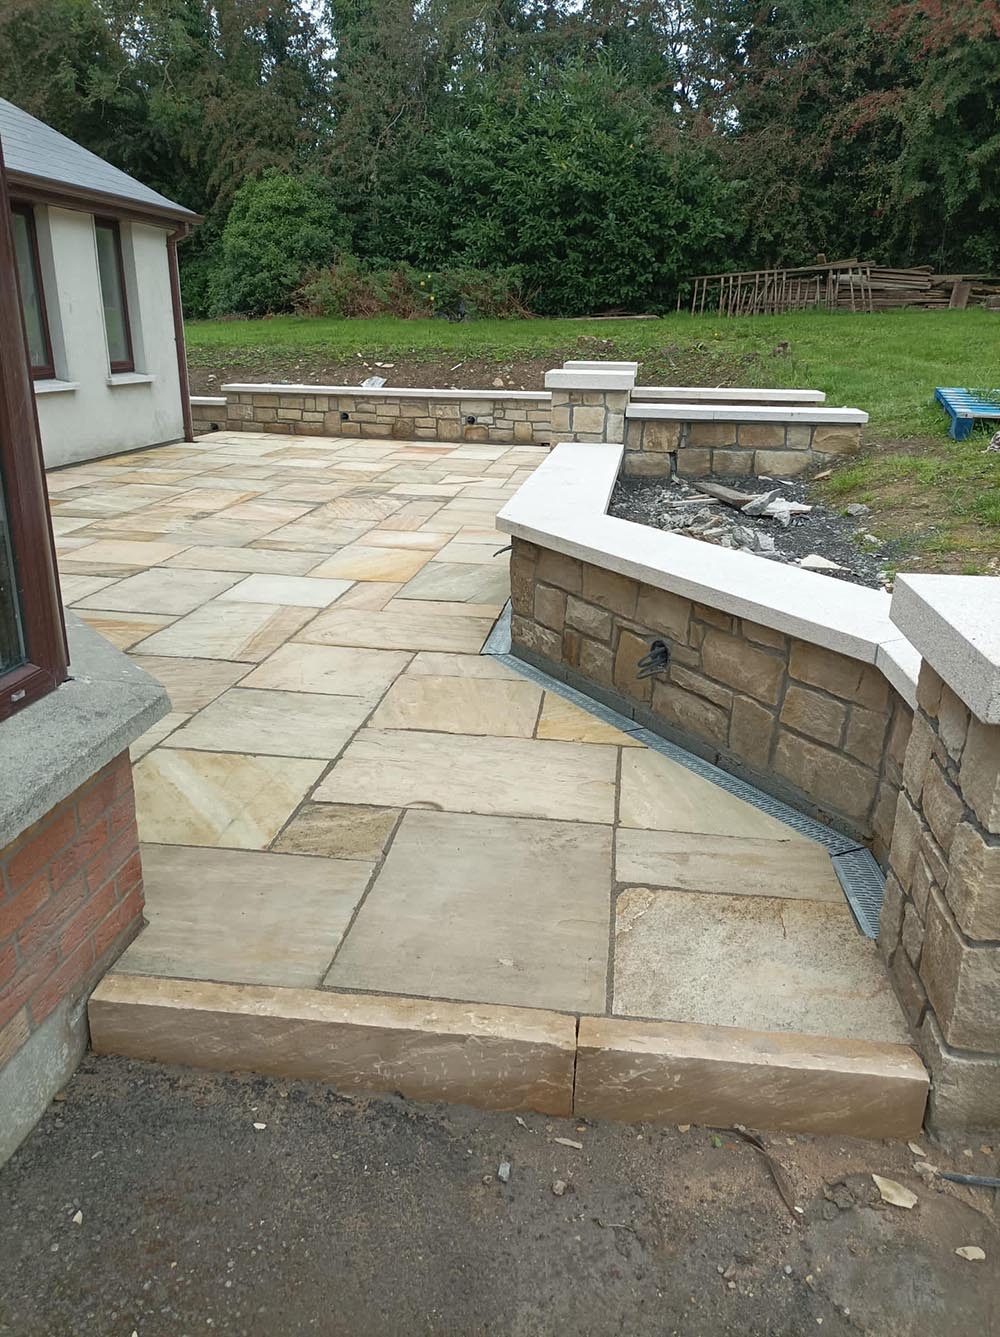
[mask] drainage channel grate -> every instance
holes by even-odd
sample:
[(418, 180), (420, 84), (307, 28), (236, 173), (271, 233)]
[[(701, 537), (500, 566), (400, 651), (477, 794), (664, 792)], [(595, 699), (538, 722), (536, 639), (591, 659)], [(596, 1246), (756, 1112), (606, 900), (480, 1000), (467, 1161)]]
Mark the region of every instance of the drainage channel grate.
[(760, 789), (671, 742), (622, 714), (511, 654), (511, 609), (509, 601), (487, 638), (481, 653), (498, 659), (527, 679), (569, 701), (588, 713), (674, 761), (686, 769), (822, 845), (826, 848), (860, 931), (870, 938), (877, 938), (879, 917), (884, 891), (884, 874), (871, 852), (851, 838), (835, 831)]

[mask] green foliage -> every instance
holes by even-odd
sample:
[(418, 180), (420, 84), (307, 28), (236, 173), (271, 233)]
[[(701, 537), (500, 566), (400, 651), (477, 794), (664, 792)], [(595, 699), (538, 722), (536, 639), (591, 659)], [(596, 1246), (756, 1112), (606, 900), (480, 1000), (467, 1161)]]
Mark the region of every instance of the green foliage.
[(213, 315), (235, 313), (257, 316), (290, 309), (294, 294), (308, 271), (338, 255), (349, 243), (349, 228), (337, 209), (333, 194), (326, 180), (314, 174), (298, 177), (269, 172), (245, 182), (235, 195), (208, 280), (208, 302)]
[(295, 296), (295, 309), (310, 316), (341, 318), (368, 318), (384, 314), (404, 318), (440, 316), (452, 320), (471, 318), (502, 318), (528, 315), (521, 299), (522, 280), (519, 270), (509, 269), (493, 273), (464, 267), (431, 272), (404, 266), (367, 268), (355, 256), (343, 255), (337, 263), (308, 275)]

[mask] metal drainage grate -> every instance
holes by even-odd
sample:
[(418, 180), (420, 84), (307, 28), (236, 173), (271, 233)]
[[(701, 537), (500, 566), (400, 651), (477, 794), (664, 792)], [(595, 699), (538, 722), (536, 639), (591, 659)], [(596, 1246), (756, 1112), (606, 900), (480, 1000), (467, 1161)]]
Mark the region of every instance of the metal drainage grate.
[(868, 938), (875, 939), (878, 935), (880, 913), (884, 894), (885, 878), (881, 868), (870, 851), (862, 846), (840, 854), (831, 856), (831, 861), (859, 928)]

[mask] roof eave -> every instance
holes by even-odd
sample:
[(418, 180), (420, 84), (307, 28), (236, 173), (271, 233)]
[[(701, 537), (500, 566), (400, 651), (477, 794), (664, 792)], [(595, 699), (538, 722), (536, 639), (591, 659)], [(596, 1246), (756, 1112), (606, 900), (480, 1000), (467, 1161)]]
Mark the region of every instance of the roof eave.
[(193, 225), (202, 222), (202, 216), (175, 204), (160, 205), (86, 187), (79, 187), (62, 181), (8, 168), (7, 177), (12, 194), (22, 196), (26, 195), (35, 200), (59, 206), (96, 212), (102, 209), (140, 221)]

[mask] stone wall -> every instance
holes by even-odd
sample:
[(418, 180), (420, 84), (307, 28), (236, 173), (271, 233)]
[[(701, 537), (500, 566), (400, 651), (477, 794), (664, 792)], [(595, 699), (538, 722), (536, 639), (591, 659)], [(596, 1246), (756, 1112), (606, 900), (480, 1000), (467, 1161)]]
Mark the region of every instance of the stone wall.
[(624, 440), (625, 428), (625, 412), (629, 399), (628, 391), (557, 387), (552, 389), (551, 425), (553, 438), (557, 440), (569, 440), (585, 443), (620, 442)]
[[(587, 563), (515, 538), (511, 556), (512, 638), (516, 651), (624, 711), (643, 723), (853, 835), (872, 841), (877, 858), (886, 859), (912, 713), (876, 667)], [(670, 669), (655, 678), (636, 680), (637, 664), (658, 638), (670, 649)]]
[(686, 477), (751, 475), (794, 476), (828, 465), (859, 450), (861, 425), (764, 422), (692, 421), (634, 416), (638, 405), (633, 404), (633, 414), (627, 418), (622, 472), (628, 476), (667, 476), (674, 472)]
[(142, 879), (130, 761), (126, 750), (0, 852), (0, 1068), (10, 1062), (59, 1004), (82, 997), (135, 935), (142, 923)]
[(225, 426), (227, 415), (227, 400), (223, 397), (192, 396), (190, 400), (193, 431), (197, 435), (221, 429)]
[(263, 431), (294, 435), (365, 438), (543, 444), (552, 440), (550, 397), (542, 392), (508, 392), (485, 396), (480, 391), (467, 398), (448, 392), (415, 392), (412, 397), (403, 394), (381, 395), (377, 392), (333, 390), (323, 393), (321, 387), (271, 387), (259, 389), (224, 385), (227, 401), (224, 428), (229, 431)]
[(917, 710), (903, 765), (903, 785), (895, 820), (879, 942), (899, 997), (916, 1032), (932, 1077), (930, 1119), (937, 1128), (1000, 1128), (1000, 725), (982, 724), (925, 661), (919, 678)]

